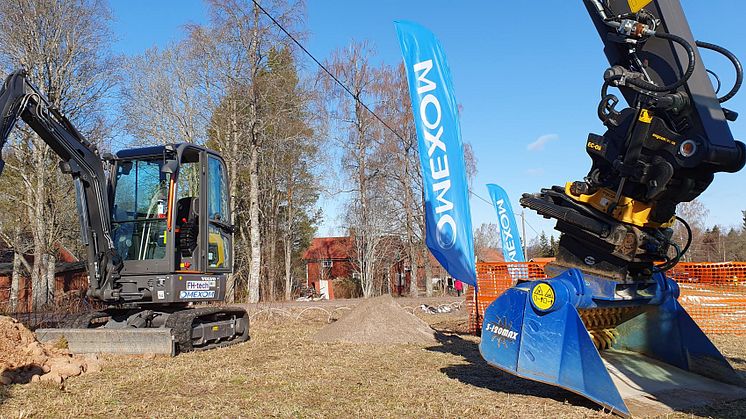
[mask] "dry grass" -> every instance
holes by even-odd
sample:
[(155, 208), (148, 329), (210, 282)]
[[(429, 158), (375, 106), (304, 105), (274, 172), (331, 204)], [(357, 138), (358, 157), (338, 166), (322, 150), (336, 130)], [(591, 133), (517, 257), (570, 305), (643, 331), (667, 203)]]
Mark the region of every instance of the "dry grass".
[[(431, 347), (409, 346), (381, 346), (315, 343), (311, 337), (324, 323), (319, 321), (295, 321), (287, 317), (255, 320), (251, 341), (245, 344), (206, 352), (184, 354), (174, 358), (107, 357), (103, 372), (72, 378), (63, 387), (39, 385), (13, 386), (0, 393), (0, 416), (81, 417), (423, 417), (536, 417), (569, 418), (610, 416), (587, 401), (562, 390), (512, 377), (487, 366), (478, 354), (478, 339), (461, 333), (466, 321), (462, 314), (425, 316), (438, 331), (439, 344)], [(739, 368), (746, 369), (746, 342), (718, 339)], [(719, 409), (699, 412), (716, 417), (728, 417), (735, 412), (744, 412), (745, 403), (733, 403)]]

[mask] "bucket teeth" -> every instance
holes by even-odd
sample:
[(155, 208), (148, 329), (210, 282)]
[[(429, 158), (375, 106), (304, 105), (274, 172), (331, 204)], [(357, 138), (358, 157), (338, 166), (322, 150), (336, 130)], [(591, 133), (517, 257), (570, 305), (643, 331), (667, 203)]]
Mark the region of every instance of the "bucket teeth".
[(589, 330), (589, 334), (597, 349), (602, 350), (608, 349), (612, 347), (616, 342), (618, 335), (617, 329), (610, 328), (605, 329)]
[(635, 315), (633, 315), (638, 309), (634, 307), (610, 307), (608, 308), (598, 308), (585, 310), (581, 310), (579, 313), (585, 325), (592, 340), (599, 351), (611, 348), (616, 342), (619, 334), (615, 327)]

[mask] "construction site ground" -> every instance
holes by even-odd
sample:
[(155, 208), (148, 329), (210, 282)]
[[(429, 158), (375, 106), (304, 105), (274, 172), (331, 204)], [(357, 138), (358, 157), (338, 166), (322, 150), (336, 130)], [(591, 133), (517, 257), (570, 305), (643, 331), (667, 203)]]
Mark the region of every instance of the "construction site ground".
[[(457, 417), (474, 418), (497, 417), (550, 418), (612, 417), (609, 413), (582, 398), (560, 389), (519, 379), (490, 367), (480, 357), (478, 347), (479, 338), (467, 333), (468, 314), (462, 298), (417, 299), (403, 298), (396, 301), (429, 323), (436, 332), (437, 343), (425, 345), (384, 345), (317, 342), (314, 337), (319, 330), (351, 309), (358, 301), (300, 302), (252, 307), (252, 340), (244, 344), (210, 351), (182, 354), (176, 357), (132, 356), (103, 356), (103, 371), (69, 378), (61, 384), (45, 382), (0, 387), (0, 417), (410, 417)], [(719, 335), (712, 338), (733, 365), (746, 377), (746, 337)], [(746, 416), (746, 400), (665, 416), (686, 418), (697, 417), (733, 418)], [(426, 314), (416, 309), (421, 304), (461, 307), (452, 313)]]

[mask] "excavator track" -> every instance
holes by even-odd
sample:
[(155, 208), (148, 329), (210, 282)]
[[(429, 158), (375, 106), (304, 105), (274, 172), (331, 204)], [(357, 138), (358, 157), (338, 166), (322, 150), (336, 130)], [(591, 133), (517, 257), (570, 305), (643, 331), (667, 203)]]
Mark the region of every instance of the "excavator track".
[(64, 321), (60, 326), (61, 328), (84, 329), (93, 328), (104, 325), (109, 318), (109, 314), (104, 311), (91, 311), (78, 314)]
[(224, 307), (206, 307), (182, 310), (172, 313), (166, 321), (165, 327), (171, 329), (173, 337), (176, 343), (178, 352), (199, 351), (222, 347), (244, 342), (249, 339), (249, 319), (248, 314), (244, 309)]

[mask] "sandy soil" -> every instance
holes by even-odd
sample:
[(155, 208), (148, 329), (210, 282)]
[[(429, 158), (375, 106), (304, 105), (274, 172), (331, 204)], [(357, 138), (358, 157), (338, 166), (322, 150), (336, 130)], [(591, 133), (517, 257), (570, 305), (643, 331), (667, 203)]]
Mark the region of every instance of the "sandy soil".
[(78, 356), (70, 354), (66, 347), (66, 342), (62, 341), (54, 345), (45, 345), (38, 342), (34, 334), (16, 320), (5, 316), (0, 316), (0, 386), (14, 384), (26, 384), (36, 382), (48, 382), (59, 385), (66, 379), (88, 372), (100, 371), (101, 366), (97, 356)]

